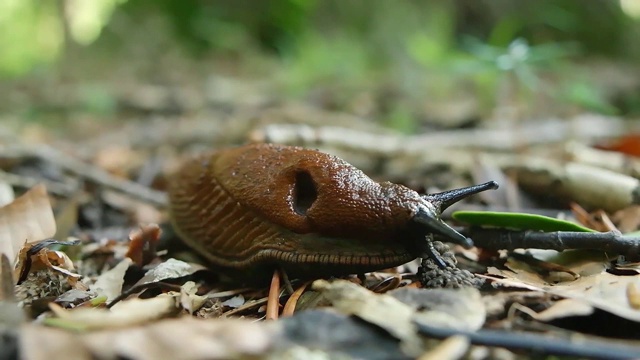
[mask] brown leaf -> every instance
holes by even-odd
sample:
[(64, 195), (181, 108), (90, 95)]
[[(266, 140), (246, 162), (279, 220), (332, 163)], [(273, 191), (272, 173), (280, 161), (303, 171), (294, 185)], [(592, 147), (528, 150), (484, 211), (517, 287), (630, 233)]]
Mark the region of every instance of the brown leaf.
[(26, 243), (34, 243), (49, 238), (55, 234), (56, 230), (56, 224), (45, 186), (41, 184), (36, 186), (23, 195), (16, 199), (10, 204), (0, 208), (0, 253), (5, 253), (9, 259), (12, 264), (21, 248)]
[(601, 144), (595, 147), (599, 149), (619, 152), (622, 153), (633, 156), (640, 157), (640, 134), (636, 133), (631, 133), (621, 137), (615, 141), (611, 142), (607, 144)]

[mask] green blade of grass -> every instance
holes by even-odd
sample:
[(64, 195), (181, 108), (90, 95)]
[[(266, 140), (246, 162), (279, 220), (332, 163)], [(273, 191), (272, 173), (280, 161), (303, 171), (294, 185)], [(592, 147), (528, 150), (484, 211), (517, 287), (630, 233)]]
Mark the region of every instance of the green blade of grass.
[(533, 214), (505, 212), (475, 211), (457, 211), (452, 214), (453, 218), (458, 221), (472, 225), (478, 226), (508, 228), (518, 230), (535, 230), (548, 232), (559, 231), (590, 232), (596, 232), (593, 230), (571, 222), (545, 216)]

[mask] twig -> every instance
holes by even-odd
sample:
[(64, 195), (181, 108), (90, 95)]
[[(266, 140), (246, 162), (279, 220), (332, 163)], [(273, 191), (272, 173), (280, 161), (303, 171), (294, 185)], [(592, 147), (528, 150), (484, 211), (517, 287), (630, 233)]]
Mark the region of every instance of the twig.
[(263, 304), (268, 302), (268, 297), (265, 297), (260, 299), (245, 303), (245, 304), (241, 306), (222, 314), (221, 317), (227, 317), (246, 310)]
[(251, 135), (252, 140), (288, 144), (312, 146), (323, 145), (365, 151), (371, 154), (420, 153), (435, 148), (479, 148), (497, 150), (511, 150), (519, 147), (560, 142), (571, 139), (588, 141), (622, 135), (632, 128), (640, 127), (639, 123), (625, 123), (623, 119), (589, 115), (581, 115), (569, 120), (554, 119), (533, 121), (514, 129), (478, 129), (431, 132), (424, 135), (408, 136), (377, 134), (339, 127), (312, 127), (305, 125), (274, 124), (265, 126)]
[(560, 338), (531, 333), (519, 333), (511, 331), (490, 330), (484, 329), (473, 332), (450, 329), (438, 328), (417, 323), (418, 331), (422, 334), (427, 336), (441, 339), (456, 335), (461, 335), (466, 337), (475, 345), (493, 346), (530, 351), (540, 354), (572, 356), (583, 358), (614, 359), (626, 359), (637, 358), (640, 353), (640, 347), (627, 345), (615, 345), (610, 342), (597, 341), (592, 339), (584, 340), (565, 338)]
[(0, 180), (12, 186), (26, 188), (31, 188), (41, 183), (45, 184), (47, 191), (53, 194), (61, 196), (71, 196), (77, 189), (77, 185), (71, 185), (59, 182), (55, 182), (37, 178), (24, 176), (11, 173), (0, 170)]
[(33, 147), (29, 147), (15, 144), (0, 146), (0, 152), (2, 158), (38, 158), (55, 164), (69, 171), (90, 181), (126, 194), (130, 196), (153, 204), (159, 206), (167, 206), (167, 195), (163, 192), (157, 191), (128, 180), (115, 177), (103, 170), (97, 167), (74, 158), (56, 149), (46, 145), (40, 145)]
[(475, 245), (483, 248), (512, 250), (519, 248), (530, 248), (547, 249), (561, 251), (571, 249), (588, 249), (599, 250), (626, 256), (630, 258), (637, 258), (640, 253), (640, 236), (624, 236), (619, 232), (613, 231), (600, 233), (578, 232), (563, 232), (513, 231), (501, 229), (473, 228), (462, 233), (472, 237)]
[(145, 283), (130, 288), (124, 291), (119, 295), (114, 298), (110, 303), (106, 305), (107, 309), (112, 307), (119, 302), (127, 298), (133, 294), (141, 292), (149, 289), (158, 288), (164, 290), (180, 292), (181, 286), (179, 285), (161, 281)]

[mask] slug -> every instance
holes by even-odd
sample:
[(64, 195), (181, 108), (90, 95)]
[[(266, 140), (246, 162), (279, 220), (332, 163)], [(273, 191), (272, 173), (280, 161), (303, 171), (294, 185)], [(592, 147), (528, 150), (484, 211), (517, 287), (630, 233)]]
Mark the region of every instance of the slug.
[(404, 186), (388, 182), (377, 183), (362, 172), (338, 157), (306, 148), (268, 144), (252, 144), (199, 156), (186, 162), (169, 180), (170, 215), (175, 229), (184, 242), (215, 265), (240, 269), (280, 266), (285, 270), (297, 274), (332, 275), (369, 272), (400, 265), (426, 254), (444, 268), (444, 263), (433, 247), (431, 234), (439, 234), (453, 242), (469, 247), (472, 242), (442, 221), (439, 214), (450, 205), (472, 194), (498, 187), (495, 182), (423, 196)]

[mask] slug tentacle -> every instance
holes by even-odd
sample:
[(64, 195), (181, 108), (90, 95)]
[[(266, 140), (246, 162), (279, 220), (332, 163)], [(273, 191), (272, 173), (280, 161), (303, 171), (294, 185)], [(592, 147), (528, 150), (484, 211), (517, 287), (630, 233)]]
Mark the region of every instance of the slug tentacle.
[(427, 230), (426, 233), (437, 234), (444, 236), (454, 243), (464, 246), (465, 248), (469, 248), (473, 246), (473, 242), (469, 239), (439, 219), (439, 214), (430, 213), (427, 209), (422, 209), (414, 216), (413, 221), (423, 226)]
[(434, 205), (440, 213), (447, 209), (451, 205), (467, 197), (485, 191), (498, 189), (499, 185), (494, 181), (490, 181), (485, 183), (468, 187), (450, 190), (433, 194), (426, 194), (421, 197)]

